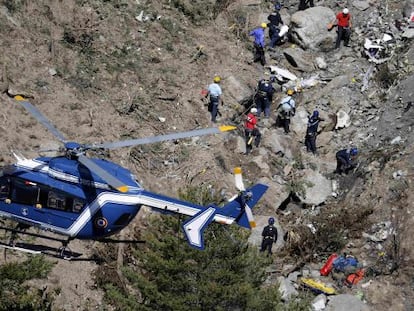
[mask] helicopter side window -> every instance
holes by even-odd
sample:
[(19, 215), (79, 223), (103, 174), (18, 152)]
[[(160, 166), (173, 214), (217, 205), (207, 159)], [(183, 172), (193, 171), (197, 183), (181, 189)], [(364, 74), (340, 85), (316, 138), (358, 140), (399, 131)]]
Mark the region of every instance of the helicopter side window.
[(48, 203), (48, 207), (55, 209), (61, 210), (65, 210), (66, 208), (66, 200), (65, 196), (62, 195), (52, 191), (49, 191)]
[(79, 213), (82, 209), (84, 205), (84, 203), (80, 200), (75, 198), (73, 201), (73, 212), (75, 212)]

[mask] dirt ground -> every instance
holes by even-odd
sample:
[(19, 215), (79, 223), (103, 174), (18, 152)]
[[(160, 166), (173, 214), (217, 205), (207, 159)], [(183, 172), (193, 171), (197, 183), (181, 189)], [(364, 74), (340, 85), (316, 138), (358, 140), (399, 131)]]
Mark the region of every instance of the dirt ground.
[[(226, 25), (227, 11), (223, 16), (200, 27), (195, 27), (164, 1), (153, 1), (147, 5), (137, 1), (123, 1), (126, 6), (114, 6), (111, 1), (46, 1), (17, 1), (16, 6), (0, 12), (0, 41), (2, 91), (7, 87), (10, 93), (32, 96), (31, 102), (46, 116), (67, 139), (82, 143), (96, 143), (143, 137), (212, 126), (200, 93), (217, 73), (225, 80), (236, 71), (253, 90), (262, 69), (258, 66), (248, 64), (252, 54), (246, 48), (246, 43), (231, 34), (231, 29)], [(245, 164), (243, 156), (229, 151), (229, 146), (234, 148), (234, 135), (216, 135), (184, 142), (167, 142), (160, 145), (121, 149), (109, 152), (109, 159), (130, 169), (147, 189), (175, 197), (179, 188), (189, 184), (214, 183), (215, 188), (233, 192), (232, 167)], [(413, 168), (412, 149), (404, 151), (407, 156), (390, 162), (384, 170), (377, 170), (373, 173), (372, 184), (364, 186), (370, 189), (361, 195), (360, 188), (353, 189), (346, 199), (350, 203), (371, 204), (374, 199), (378, 208), (374, 216), (379, 221), (394, 217), (398, 223), (403, 269), (399, 275), (392, 275), (373, 280), (367, 291), (367, 299), (379, 310), (387, 310), (391, 304), (398, 310), (408, 310), (413, 305), (411, 264), (414, 257), (411, 238), (413, 232), (413, 191), (404, 191), (402, 200), (390, 201), (389, 183), (395, 182), (389, 177), (396, 169)], [(12, 152), (18, 152), (29, 158), (37, 158), (41, 149), (52, 149), (59, 145), (56, 139), (12, 99), (2, 93), (0, 104), (0, 166), (15, 162)], [(70, 261), (58, 260), (47, 281), (39, 286), (62, 289), (56, 299), (56, 310), (87, 310), (99, 308), (102, 304), (103, 293), (94, 286), (93, 273), (99, 263), (92, 261)], [(70, 248), (88, 258), (94, 254), (95, 242), (73, 241)], [(259, 168), (251, 163), (246, 166), (246, 179), (254, 181)], [(224, 100), (231, 113), (238, 113), (238, 104), (224, 94)], [(141, 22), (136, 18), (142, 10), (151, 15), (147, 22)], [(8, 259), (23, 258), (21, 254), (8, 253)], [(139, 225), (141, 215), (132, 221), (131, 229)], [(203, 51), (200, 57), (194, 57), (201, 45)], [(412, 178), (408, 178), (408, 189), (412, 189)], [(403, 290), (398, 289), (398, 284), (402, 284)], [(0, 255), (0, 264), (5, 261)]]

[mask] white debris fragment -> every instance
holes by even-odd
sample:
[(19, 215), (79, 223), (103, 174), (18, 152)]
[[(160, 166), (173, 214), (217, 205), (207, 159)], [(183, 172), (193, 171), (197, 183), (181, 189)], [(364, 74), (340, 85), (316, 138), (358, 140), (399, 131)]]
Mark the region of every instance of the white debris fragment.
[(395, 137), (394, 139), (392, 139), (390, 143), (391, 145), (398, 144), (400, 143), (402, 139), (401, 136), (399, 136)]
[(349, 115), (344, 111), (343, 110), (339, 110), (336, 115), (337, 115), (337, 122), (335, 126), (335, 129), (339, 129), (349, 127), (351, 123), (351, 121)]
[(142, 10), (139, 15), (136, 16), (135, 19), (141, 22), (143, 21), (143, 17), (144, 11)]
[(57, 73), (56, 69), (52, 68), (51, 67), (48, 71), (51, 76), (55, 76)]

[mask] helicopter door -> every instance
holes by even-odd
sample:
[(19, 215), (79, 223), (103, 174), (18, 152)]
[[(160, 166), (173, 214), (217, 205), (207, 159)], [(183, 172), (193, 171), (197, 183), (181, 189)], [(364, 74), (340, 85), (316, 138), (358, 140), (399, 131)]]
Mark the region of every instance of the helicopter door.
[(0, 181), (0, 200), (4, 200), (9, 198), (10, 186), (10, 182), (8, 178), (1, 178)]

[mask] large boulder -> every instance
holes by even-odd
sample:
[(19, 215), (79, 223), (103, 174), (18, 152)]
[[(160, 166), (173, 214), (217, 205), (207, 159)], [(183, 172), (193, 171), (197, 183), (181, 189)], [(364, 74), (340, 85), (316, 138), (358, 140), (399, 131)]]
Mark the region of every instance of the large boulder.
[(281, 182), (270, 180), (269, 178), (263, 177), (258, 182), (268, 185), (269, 187), (268, 189), (262, 198), (261, 202), (267, 206), (271, 207), (272, 210), (276, 211), (281, 205), (290, 195), (290, 191), (286, 185), (284, 184), (282, 179), (279, 180), (283, 182)]
[(292, 66), (296, 69), (305, 72), (315, 72), (314, 58), (312, 54), (303, 50), (303, 49), (296, 47), (293, 48), (287, 48), (283, 50), (283, 53), (285, 57)]
[(252, 92), (252, 91), (247, 84), (242, 80), (237, 77), (231, 75), (223, 79), (222, 85), (223, 83), (223, 93), (225, 92), (224, 96), (227, 98), (229, 96), (233, 98), (239, 103), (241, 103), (251, 96)]
[(282, 129), (271, 129), (267, 134), (262, 136), (262, 146), (269, 148), (273, 153), (278, 154), (283, 157), (290, 159), (292, 159), (296, 151), (291, 148), (298, 148), (294, 143), (293, 145), (291, 136), (284, 134)]
[(303, 203), (311, 205), (318, 205), (326, 201), (329, 196), (331, 195), (332, 191), (332, 182), (326, 178), (321, 174), (317, 171), (311, 170), (310, 169), (303, 170), (304, 177), (300, 180), (303, 181), (303, 187), (304, 193), (297, 193)]
[(291, 31), (294, 41), (304, 49), (310, 49), (316, 51), (327, 51), (333, 49), (336, 36), (335, 31), (327, 31), (327, 25), (335, 19), (335, 13), (329, 8), (321, 6), (318, 6), (294, 13), (291, 18), (291, 24), (292, 26)]

